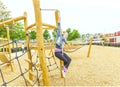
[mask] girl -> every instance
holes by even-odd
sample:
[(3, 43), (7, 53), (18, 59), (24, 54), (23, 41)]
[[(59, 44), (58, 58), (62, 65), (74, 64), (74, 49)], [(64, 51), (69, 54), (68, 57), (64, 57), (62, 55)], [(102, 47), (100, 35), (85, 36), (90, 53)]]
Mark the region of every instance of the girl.
[(64, 44), (68, 44), (66, 43), (67, 33), (65, 32), (64, 31), (62, 35), (61, 32), (62, 31), (61, 28), (60, 24), (60, 20), (59, 18), (58, 25), (58, 26), (56, 38), (56, 43), (55, 52), (55, 56), (64, 62), (64, 64), (62, 72), (64, 78), (65, 78), (65, 74), (66, 74), (68, 68), (71, 61), (71, 59), (67, 54), (63, 52)]

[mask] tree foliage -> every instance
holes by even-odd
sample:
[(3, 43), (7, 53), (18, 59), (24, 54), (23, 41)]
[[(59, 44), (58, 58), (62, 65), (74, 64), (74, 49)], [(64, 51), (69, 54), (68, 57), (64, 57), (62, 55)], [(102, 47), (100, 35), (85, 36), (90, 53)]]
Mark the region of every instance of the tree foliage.
[(84, 34), (81, 35), (82, 40), (84, 40), (86, 37), (86, 35)]
[[(7, 37), (6, 26), (8, 26), (10, 30), (10, 38), (11, 40), (20, 39), (25, 39), (25, 34), (23, 24), (20, 22), (16, 22), (10, 25), (6, 25), (2, 27), (0, 27), (0, 37), (4, 38)], [(1, 0), (0, 1), (0, 22), (6, 21), (6, 20), (11, 19), (10, 15), (11, 17), (10, 13), (12, 13), (6, 9), (8, 8), (3, 4)]]
[(35, 31), (31, 31), (30, 34), (30, 39), (35, 40), (36, 38), (36, 32)]
[(57, 29), (54, 29), (52, 33), (53, 38), (55, 39), (56, 37)]
[(71, 32), (71, 28), (69, 28), (65, 31), (68, 33), (69, 36)]
[[(71, 28), (67, 28), (69, 29), (66, 29), (67, 34), (68, 32), (68, 38), (66, 39), (70, 41), (71, 40), (76, 40), (74, 39), (80, 38), (80, 34), (77, 29), (74, 29), (73, 32)], [(54, 31), (52, 33), (53, 37), (56, 38), (57, 30), (58, 29), (54, 29)]]
[[(22, 40), (25, 39), (25, 33), (23, 25), (21, 22), (15, 22), (14, 24), (10, 25), (8, 25), (9, 29), (10, 29), (9, 33), (11, 41), (12, 40), (20, 40), (18, 39)], [(2, 28), (3, 30), (4, 31), (0, 32), (0, 37), (5, 38), (7, 37), (7, 33), (6, 28), (7, 25)], [(0, 28), (0, 30), (1, 30), (1, 29)]]
[(13, 40), (17, 40), (15, 39), (20, 40), (24, 40), (25, 38), (25, 33), (23, 25), (21, 22), (15, 22), (15, 23), (9, 26), (10, 30), (10, 38)]
[(47, 40), (51, 38), (50, 34), (48, 30), (44, 30), (43, 35), (44, 39)]
[(7, 7), (3, 4), (1, 0), (0, 1), (0, 22), (10, 19), (11, 14), (10, 16), (10, 14), (11, 12), (7, 10)]
[[(6, 6), (3, 4), (1, 0), (0, 1), (0, 22), (2, 22), (6, 20), (10, 19), (10, 11), (8, 11)], [(0, 27), (0, 37), (2, 37), (6, 36), (6, 32), (5, 34), (6, 30), (5, 27)]]
[(65, 31), (68, 33), (68, 38), (66, 38), (70, 41), (71, 40), (75, 40), (76, 38), (80, 38), (80, 32), (79, 34), (78, 30), (74, 29), (75, 30), (71, 31), (71, 28), (69, 28)]

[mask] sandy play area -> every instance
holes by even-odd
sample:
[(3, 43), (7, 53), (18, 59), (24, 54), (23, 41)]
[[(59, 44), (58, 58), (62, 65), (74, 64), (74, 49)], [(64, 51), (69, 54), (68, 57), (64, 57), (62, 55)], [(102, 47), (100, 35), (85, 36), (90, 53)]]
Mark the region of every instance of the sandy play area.
[(88, 49), (88, 46), (84, 46), (79, 50), (75, 52), (67, 54), (72, 58), (72, 61), (67, 74), (65, 81), (63, 80), (65, 79), (60, 79), (56, 78), (58, 77), (57, 75), (52, 78), (52, 85), (59, 85), (64, 86), (62, 85), (75, 86), (116, 86), (120, 85), (120, 53), (120, 48), (111, 47), (93, 46), (91, 51), (90, 58), (88, 58), (86, 57)]
[[(53, 71), (49, 72), (50, 78), (50, 82), (52, 86), (65, 86), (63, 85), (70, 86), (119, 86), (120, 84), (120, 52), (120, 48), (114, 47), (109, 47), (95, 46), (96, 45), (92, 46), (91, 53), (89, 58), (85, 57), (87, 56), (88, 46), (85, 46), (78, 50), (72, 53), (66, 53), (71, 57), (72, 61), (71, 63), (65, 79), (61, 78), (60, 75), (60, 71), (61, 70), (57, 69)], [(11, 73), (9, 68), (5, 68), (5, 70), (1, 71), (5, 74), (7, 74), (6, 77), (6, 79), (10, 79), (12, 76), (13, 75), (17, 75), (17, 73), (15, 73), (10, 76), (10, 75)], [(11, 86), (18, 86), (25, 85), (23, 79), (21, 79), (19, 80), (17, 82), (17, 79), (14, 83), (10, 83)], [(22, 62), (21, 60), (21, 65), (24, 65), (26, 68), (25, 62)], [(56, 57), (56, 61), (58, 62), (58, 66), (59, 64), (58, 60)], [(2, 79), (0, 79), (0, 83), (2, 84)], [(17, 68), (16, 65), (15, 67)], [(4, 69), (3, 67), (2, 69)], [(8, 74), (9, 76), (7, 76)], [(24, 57), (25, 59), (25, 56)]]

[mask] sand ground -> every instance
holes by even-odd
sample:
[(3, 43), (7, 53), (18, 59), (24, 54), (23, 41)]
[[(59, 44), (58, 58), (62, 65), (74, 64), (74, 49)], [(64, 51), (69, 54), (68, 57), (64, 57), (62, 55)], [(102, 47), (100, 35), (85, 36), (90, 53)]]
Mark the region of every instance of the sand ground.
[[(110, 47), (94, 46), (92, 46), (91, 53), (89, 58), (85, 57), (87, 56), (88, 46), (84, 46), (86, 47), (83, 47), (77, 51), (72, 53), (67, 54), (71, 57), (72, 61), (71, 63), (64, 82), (64, 79), (58, 79), (53, 77), (52, 80), (52, 85), (57, 85), (78, 86), (120, 86), (120, 54), (120, 48)], [(56, 82), (56, 84), (55, 84), (53, 80), (57, 81)]]
[[(63, 85), (70, 86), (120, 86), (120, 52), (120, 48), (114, 47), (108, 47), (96, 46), (92, 46), (92, 47), (89, 59), (88, 57), (87, 59), (88, 46), (85, 46), (80, 49), (72, 53), (66, 53), (71, 57), (72, 61), (69, 67), (68, 71), (66, 75), (66, 78), (64, 79), (60, 77), (60, 71), (61, 70), (57, 69), (53, 71), (49, 72), (50, 78), (50, 82), (52, 86), (65, 86)], [(17, 72), (11, 75), (10, 69), (9, 68), (5, 68), (5, 70), (3, 70), (3, 73), (6, 74), (6, 79), (10, 79), (11, 78), (15, 75), (17, 75)], [(9, 85), (17, 86), (17, 85), (21, 86), (22, 85), (26, 85), (22, 82), (25, 80), (19, 80), (19, 84), (18, 81), (16, 81)], [(22, 62), (21, 63), (22, 67), (26, 67), (25, 62), (20, 61)], [(58, 60), (56, 57), (56, 61), (58, 62), (58, 66), (59, 64)], [(1, 78), (0, 80), (0, 84), (2, 82)], [(16, 68), (18, 67), (16, 66), (15, 66)], [(28, 55), (24, 56), (25, 57)]]

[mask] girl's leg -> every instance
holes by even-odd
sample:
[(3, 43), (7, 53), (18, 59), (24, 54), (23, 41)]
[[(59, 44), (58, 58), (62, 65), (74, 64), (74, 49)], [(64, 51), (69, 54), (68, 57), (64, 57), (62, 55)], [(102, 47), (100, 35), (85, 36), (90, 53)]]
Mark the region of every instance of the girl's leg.
[(66, 60), (67, 58), (67, 62), (65, 63), (65, 67), (68, 68), (70, 63), (71, 63), (71, 58), (65, 53), (63, 53), (63, 54), (65, 58)]
[(55, 52), (55, 56), (64, 62), (64, 65), (66, 65), (68, 60), (63, 56), (62, 52)]

